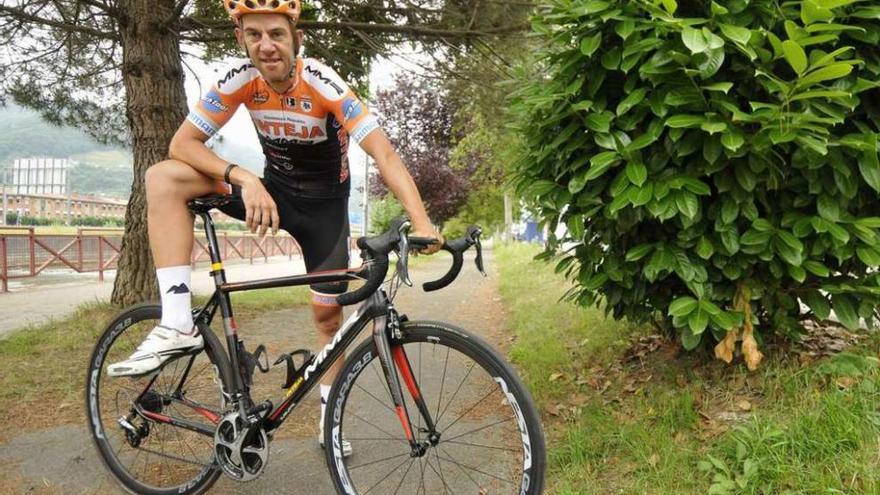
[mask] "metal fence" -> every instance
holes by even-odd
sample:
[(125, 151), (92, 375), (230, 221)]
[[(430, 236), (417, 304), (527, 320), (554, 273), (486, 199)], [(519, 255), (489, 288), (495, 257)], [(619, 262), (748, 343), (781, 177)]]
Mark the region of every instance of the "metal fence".
[[(7, 293), (9, 279), (35, 277), (47, 269), (67, 269), (78, 273), (97, 272), (99, 281), (104, 281), (104, 271), (116, 269), (121, 247), (123, 231), (118, 229), (79, 228), (76, 234), (38, 234), (33, 227), (0, 227), (0, 290)], [(218, 232), (218, 241), (222, 258), (226, 260), (247, 260), (251, 263), (260, 258), (267, 262), (269, 257), (286, 255), (289, 259), (302, 253), (292, 237), (285, 235), (261, 237), (244, 233)], [(210, 261), (207, 243), (196, 235), (190, 260), (194, 268), (198, 263)]]

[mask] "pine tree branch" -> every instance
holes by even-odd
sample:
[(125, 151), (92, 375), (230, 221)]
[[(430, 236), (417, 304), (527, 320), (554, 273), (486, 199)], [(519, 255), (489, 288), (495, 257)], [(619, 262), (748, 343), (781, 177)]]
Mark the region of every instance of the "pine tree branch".
[(70, 23), (46, 18), (31, 14), (21, 9), (10, 7), (0, 4), (0, 19), (6, 18), (19, 21), (57, 29), (67, 32), (74, 32), (112, 41), (117, 39), (113, 32), (106, 32), (74, 23)]
[[(457, 30), (443, 29), (425, 25), (383, 24), (363, 22), (332, 22), (303, 20), (298, 23), (297, 27), (304, 30), (352, 30), (370, 33), (389, 34), (406, 34), (414, 37), (435, 38), (474, 38), (499, 35), (525, 31), (529, 29), (529, 24), (524, 24), (497, 27), (479, 30)], [(224, 20), (212, 20), (187, 17), (181, 19), (180, 28), (181, 33), (202, 29), (209, 29), (227, 31), (233, 30), (231, 22)], [(229, 35), (210, 34), (212, 35), (198, 35), (182, 36), (186, 41), (208, 42), (229, 40)]]

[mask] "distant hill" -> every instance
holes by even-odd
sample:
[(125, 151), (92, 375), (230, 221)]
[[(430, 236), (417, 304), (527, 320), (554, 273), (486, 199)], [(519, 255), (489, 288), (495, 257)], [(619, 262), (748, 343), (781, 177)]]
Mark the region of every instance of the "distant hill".
[(109, 151), (115, 148), (99, 144), (86, 134), (75, 128), (55, 126), (44, 121), (36, 112), (13, 105), (8, 105), (0, 108), (0, 166), (10, 163), (16, 158), (39, 156), (65, 158), (72, 155), (100, 151)]

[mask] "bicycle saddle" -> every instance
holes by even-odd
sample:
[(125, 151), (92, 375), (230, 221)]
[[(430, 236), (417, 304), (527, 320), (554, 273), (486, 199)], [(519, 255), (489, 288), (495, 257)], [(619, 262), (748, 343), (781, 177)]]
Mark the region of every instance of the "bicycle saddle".
[(227, 204), (231, 201), (231, 196), (219, 194), (213, 194), (204, 196), (190, 200), (187, 204), (189, 210), (195, 214), (199, 214), (206, 213), (212, 209), (221, 207)]

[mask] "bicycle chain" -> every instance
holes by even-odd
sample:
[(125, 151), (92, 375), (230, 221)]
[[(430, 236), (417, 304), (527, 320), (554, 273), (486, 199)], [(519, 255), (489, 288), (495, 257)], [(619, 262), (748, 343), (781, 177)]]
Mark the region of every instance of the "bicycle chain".
[(139, 450), (167, 458), (190, 464), (196, 465), (204, 467), (212, 467), (215, 469), (220, 469), (220, 468), (215, 461), (211, 463), (203, 463), (184, 458), (170, 454), (159, 452), (143, 447), (135, 447), (135, 449)]

